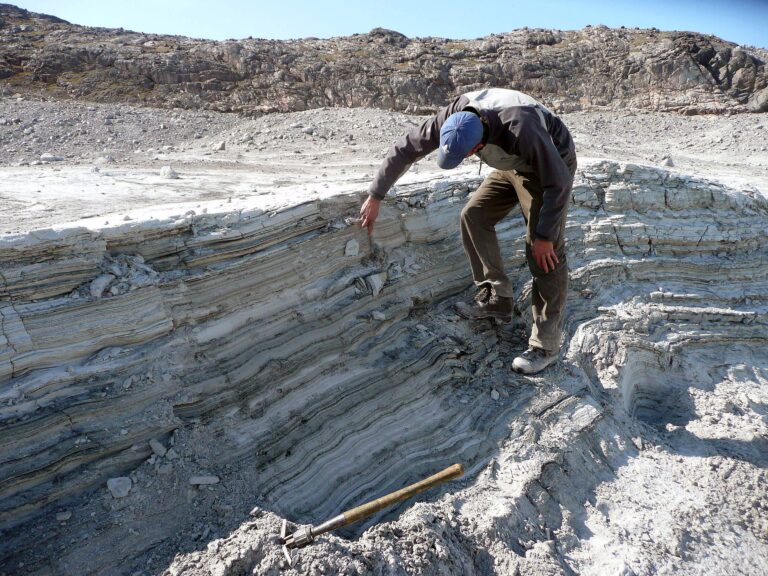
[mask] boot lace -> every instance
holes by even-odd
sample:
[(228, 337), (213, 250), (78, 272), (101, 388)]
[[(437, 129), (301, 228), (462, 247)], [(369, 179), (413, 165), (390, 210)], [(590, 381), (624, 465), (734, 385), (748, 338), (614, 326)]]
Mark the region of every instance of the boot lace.
[(521, 356), (529, 360), (533, 360), (539, 357), (547, 356), (547, 352), (545, 350), (538, 348), (530, 347), (524, 352), (523, 352)]
[(474, 299), (478, 304), (488, 303), (495, 295), (494, 291), (487, 285), (480, 288), (480, 289), (475, 296)]

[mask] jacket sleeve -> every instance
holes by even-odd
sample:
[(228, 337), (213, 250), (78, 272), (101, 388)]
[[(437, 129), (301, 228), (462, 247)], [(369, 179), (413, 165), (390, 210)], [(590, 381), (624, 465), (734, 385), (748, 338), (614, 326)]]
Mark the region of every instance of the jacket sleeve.
[(542, 125), (538, 114), (532, 109), (527, 109), (523, 116), (519, 125), (518, 144), (520, 154), (538, 175), (543, 192), (543, 204), (535, 233), (536, 237), (552, 241), (557, 239), (562, 221), (566, 215), (572, 188), (572, 176), (567, 166), (561, 157), (550, 135)]
[(461, 95), (449, 105), (439, 110), (437, 114), (401, 137), (387, 153), (369, 187), (368, 194), (380, 200), (384, 198), (389, 190), (395, 183), (410, 167), (413, 163), (437, 149), (439, 145), (440, 135), (440, 130), (447, 117), (463, 108), (469, 101)]

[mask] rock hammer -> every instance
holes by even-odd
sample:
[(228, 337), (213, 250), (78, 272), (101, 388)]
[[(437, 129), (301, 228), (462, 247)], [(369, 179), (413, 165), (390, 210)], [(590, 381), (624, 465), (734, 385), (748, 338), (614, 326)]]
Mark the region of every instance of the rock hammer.
[(401, 489), (346, 511), (316, 526), (308, 525), (300, 526), (288, 535), (288, 522), (284, 518), (281, 531), (281, 537), (284, 553), (290, 566), (293, 561), (290, 549), (303, 547), (313, 542), (316, 537), (324, 533), (338, 529), (366, 518), (383, 509), (405, 500), (425, 490), (447, 481), (457, 479), (463, 475), (464, 471), (462, 464), (455, 464), (438, 473)]

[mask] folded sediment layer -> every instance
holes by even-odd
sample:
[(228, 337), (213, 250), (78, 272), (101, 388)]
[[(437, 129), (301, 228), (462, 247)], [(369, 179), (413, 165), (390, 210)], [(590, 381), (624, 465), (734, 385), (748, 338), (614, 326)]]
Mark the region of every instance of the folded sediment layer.
[[(642, 375), (652, 365), (683, 379), (691, 361), (715, 367), (717, 346), (747, 351), (756, 365), (767, 366), (768, 280), (766, 198), (703, 180), (645, 166), (590, 160), (579, 169), (567, 225), (571, 279), (566, 335), (569, 362), (540, 390), (509, 374), (510, 353), (526, 343), (516, 329), (467, 324), (450, 311), (450, 298), (472, 284), (457, 230), (460, 209), (481, 178), (443, 179), (400, 187), (393, 202), (385, 203), (373, 238), (353, 222), (360, 200), (351, 194), (315, 200), (273, 211), (253, 210), (184, 216), (106, 230), (71, 229), (38, 232), (0, 241), (0, 529), (35, 524), (38, 513), (104, 488), (107, 478), (130, 474), (136, 487), (159, 473), (187, 483), (186, 476), (214, 472), (260, 506), (304, 523), (330, 516), (373, 495), (392, 490), (457, 460), (465, 464), (471, 480), (452, 499), (466, 498), (466, 509), (481, 506), (471, 485), (494, 485), (503, 504), (497, 517), (476, 521), (463, 537), (495, 551), (491, 559), (455, 552), (476, 571), (504, 571), (527, 557), (523, 541), (547, 541), (547, 531), (564, 527), (563, 508), (571, 510), (626, 456), (621, 419), (614, 419), (613, 409), (647, 422), (660, 414), (658, 388)], [(531, 277), (525, 266), (523, 218), (517, 213), (497, 228), (526, 322)], [(5, 532), (2, 558), (29, 544), (21, 530)], [(148, 532), (133, 545), (132, 557), (153, 546), (160, 537)], [(173, 444), (177, 459), (153, 454), (152, 439)], [(275, 567), (280, 558), (253, 552), (250, 566)], [(180, 515), (162, 526), (168, 530), (183, 528), (192, 515)], [(340, 559), (357, 545), (325, 552)], [(189, 505), (169, 490), (168, 505)], [(538, 550), (562, 569), (563, 557)], [(394, 537), (375, 530), (372, 534), (391, 545)], [(499, 474), (513, 483), (501, 488)]]

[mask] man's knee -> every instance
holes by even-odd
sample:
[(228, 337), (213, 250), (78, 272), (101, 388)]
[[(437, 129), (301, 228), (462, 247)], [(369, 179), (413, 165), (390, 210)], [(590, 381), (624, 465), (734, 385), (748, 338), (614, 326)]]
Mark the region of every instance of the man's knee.
[(462, 224), (484, 224), (486, 215), (482, 208), (467, 203), (461, 211), (460, 218)]

